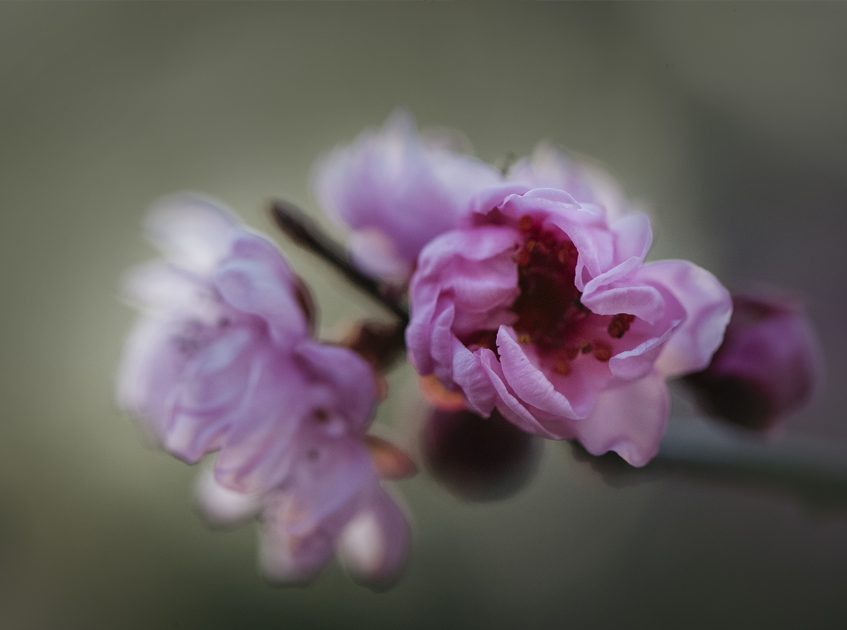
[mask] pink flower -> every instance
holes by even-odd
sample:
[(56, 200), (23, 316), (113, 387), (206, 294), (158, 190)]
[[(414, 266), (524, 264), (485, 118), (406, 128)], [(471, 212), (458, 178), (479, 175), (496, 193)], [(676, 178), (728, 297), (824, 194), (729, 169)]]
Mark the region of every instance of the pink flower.
[[(347, 570), (357, 579), (371, 586), (387, 586), (396, 579), (404, 567), (409, 551), (411, 532), (405, 515), (395, 501), (381, 486), (371, 463), (370, 456), (362, 441), (350, 439), (338, 442), (323, 454), (323, 460), (317, 459), (305, 467), (298, 483), (269, 496), (263, 511), (262, 540), (260, 562), (266, 576), (274, 581), (286, 583), (308, 581), (338, 553)], [(339, 494), (338, 488), (354, 490)]]
[[(311, 338), (302, 287), (272, 243), (240, 226), (229, 213), (213, 203), (193, 196), (170, 199), (152, 211), (149, 226), (151, 236), (166, 258), (132, 273), (128, 283), (130, 293), (146, 310), (127, 344), (119, 377), (119, 402), (144, 421), (167, 451), (193, 463), (209, 452), (217, 451), (213, 477), (201, 485), (204, 505), (214, 521), (230, 521), (259, 510), (264, 516), (270, 573), (281, 579), (301, 580), (310, 577), (330, 560), (336, 545), (354, 558), (354, 568), (365, 579), (385, 581), (397, 574), (407, 553), (409, 534), (405, 516), (380, 486), (365, 435), (374, 415), (378, 394), (374, 374), (365, 360), (347, 348), (319, 343)], [(368, 523), (364, 542), (342, 542), (361, 518)], [(327, 549), (314, 556), (318, 542)]]
[(758, 430), (770, 429), (783, 417), (807, 404), (821, 381), (823, 372), (819, 343), (806, 315), (798, 301), (774, 293), (754, 295), (733, 295), (733, 313), (723, 342), (706, 370), (687, 377), (687, 382), (695, 387), (708, 410), (736, 425)]
[(239, 524), (258, 515), (261, 521), (260, 565), (267, 578), (278, 583), (304, 583), (314, 578), (338, 554), (348, 571), (358, 580), (370, 586), (381, 587), (391, 584), (401, 573), (408, 556), (412, 534), (406, 515), (387, 491), (382, 488), (365, 442), (358, 436), (348, 436), (322, 442), (296, 465), (288, 482), (265, 494), (246, 494), (223, 486), (210, 469), (199, 478), (198, 499), (202, 511), (214, 525)]
[(430, 133), (422, 138), (417, 132), (411, 114), (398, 110), (387, 120), (381, 129), (366, 131), (349, 146), (337, 148), (317, 164), (314, 173), (314, 189), (319, 202), (324, 209), (353, 230), (349, 244), (353, 258), (366, 270), (384, 279), (402, 281), (408, 277), (422, 248), (435, 236), (457, 226), (472, 195), (500, 180), (500, 174), (490, 166), (456, 150), (452, 139)]
[(339, 553), (353, 576), (369, 584), (380, 586), (392, 582), (402, 570), (409, 550), (410, 529), (404, 513), (380, 484), (379, 474), (365, 433), (373, 416), (377, 393), (373, 372), (364, 360), (345, 348), (304, 341), (297, 345), (290, 360), (267, 364), (259, 370), (247, 395), (246, 413), (231, 430), (216, 459), (213, 481), (207, 481), (206, 492), (200, 496), (206, 512), (214, 522), (232, 521), (256, 511), (262, 520), (261, 567), (272, 581), (287, 583), (309, 581)]
[(611, 220), (599, 206), (578, 202), (564, 191), (512, 185), (493, 188), (478, 197), (466, 225), (437, 237), (422, 250), (410, 287), (412, 318), (406, 333), (410, 359), (421, 375), (433, 374), (444, 384), (462, 391), (470, 408), (486, 416), (495, 409), (525, 431), (555, 439), (578, 439), (593, 455), (613, 450), (635, 467), (646, 464), (656, 453), (667, 422), (668, 400), (665, 379), (703, 369), (720, 343), (732, 309), (727, 291), (711, 274), (686, 261), (643, 262), (652, 240), (649, 222), (643, 214), (630, 213)]
[(207, 453), (220, 448), (244, 409), (247, 393), (259, 372), (287, 360), (274, 354), (281, 349), (286, 351), (309, 335), (309, 323), (303, 308), (297, 280), (273, 244), (260, 236), (243, 228), (228, 211), (211, 201), (191, 195), (167, 199), (151, 211), (147, 225), (149, 236), (165, 257), (131, 272), (127, 282), (128, 297), (144, 310), (127, 343), (119, 373), (118, 398), (121, 406), (142, 418), (165, 449), (184, 460), (194, 462)]

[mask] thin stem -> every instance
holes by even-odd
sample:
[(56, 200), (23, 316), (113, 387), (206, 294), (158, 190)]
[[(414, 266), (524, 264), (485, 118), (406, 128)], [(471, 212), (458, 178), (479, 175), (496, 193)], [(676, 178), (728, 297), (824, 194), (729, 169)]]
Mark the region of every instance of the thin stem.
[(773, 440), (717, 426), (710, 419), (676, 418), (671, 421), (659, 453), (653, 461), (643, 469), (634, 469), (614, 455), (599, 457), (590, 456), (578, 445), (572, 443), (572, 451), (576, 457), (596, 470), (613, 486), (628, 486), (671, 477), (788, 495), (812, 507), (847, 509), (847, 465), (841, 448), (830, 443), (797, 436), (791, 439)]
[(397, 316), (403, 324), (408, 323), (409, 317), (408, 310), (387, 287), (358, 268), (350, 261), (342, 247), (327, 235), (297, 206), (285, 200), (274, 200), (271, 205), (271, 215), (276, 225), (297, 244), (315, 254), (330, 264), (355, 286)]

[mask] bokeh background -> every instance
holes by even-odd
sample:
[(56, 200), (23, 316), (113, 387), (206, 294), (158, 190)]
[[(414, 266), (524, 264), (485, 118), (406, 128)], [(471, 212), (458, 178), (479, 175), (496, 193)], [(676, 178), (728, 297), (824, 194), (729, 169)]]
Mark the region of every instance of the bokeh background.
[[(526, 627), (843, 628), (847, 622), (847, 502), (814, 503), (793, 492), (675, 474), (611, 485), (561, 445), (549, 444), (532, 483), (511, 500), (475, 505), (458, 500), (424, 475), (399, 485), (415, 515), (417, 534), (410, 570), (394, 590), (378, 595), (356, 586), (334, 567), (308, 589), (276, 589), (257, 576), (254, 529), (210, 532), (191, 508), (194, 470), (143, 446), (139, 430), (113, 406), (113, 380), (122, 342), (134, 315), (116, 296), (122, 270), (153, 255), (139, 228), (146, 206), (163, 194), (190, 188), (227, 200), (255, 228), (272, 230), (265, 211), (267, 198), (284, 195), (316, 213), (308, 172), (315, 157), (404, 105), (423, 123), (462, 129), (486, 160), (525, 153), (543, 137), (600, 160), (654, 213), (657, 257), (687, 257), (714, 270), (733, 288), (762, 281), (796, 288), (806, 296), (827, 353), (828, 383), (815, 404), (770, 440), (776, 449), (817, 442), (847, 457), (845, 304), (847, 165), (847, 5), (810, 3), (549, 5), (77, 3), (0, 4), (0, 229), (2, 420), (0, 427), (0, 628), (499, 628)], [(327, 336), (355, 316), (380, 313), (311, 257), (278, 240), (315, 290)], [(408, 438), (420, 406), (409, 372), (392, 374), (393, 396), (379, 420)]]

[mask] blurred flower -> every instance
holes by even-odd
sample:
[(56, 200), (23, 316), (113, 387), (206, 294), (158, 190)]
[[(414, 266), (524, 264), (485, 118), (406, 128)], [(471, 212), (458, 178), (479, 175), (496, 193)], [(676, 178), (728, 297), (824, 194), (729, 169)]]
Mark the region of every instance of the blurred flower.
[(143, 419), (167, 451), (191, 463), (209, 452), (220, 448), (239, 418), (250, 411), (244, 404), (256, 389), (256, 379), (269, 371), (286, 372), (287, 354), (296, 343), (309, 337), (309, 323), (300, 298), (301, 286), (273, 244), (242, 227), (228, 211), (211, 201), (193, 196), (170, 197), (152, 210), (147, 223), (148, 234), (165, 258), (148, 264), (130, 273), (126, 285), (128, 297), (144, 310), (127, 343), (119, 373), (118, 398), (121, 406)]
[[(310, 334), (302, 288), (273, 244), (244, 228), (214, 203), (194, 197), (173, 198), (153, 211), (149, 225), (152, 238), (166, 258), (132, 274), (128, 283), (131, 295), (148, 309), (127, 344), (119, 379), (119, 401), (147, 424), (169, 452), (192, 463), (207, 453), (218, 450), (213, 475), (200, 484), (200, 500), (211, 521), (220, 524), (261, 512), (265, 524), (263, 565), (274, 579), (299, 581), (310, 577), (333, 557), (336, 546), (356, 558), (353, 568), (362, 578), (384, 582), (397, 573), (407, 552), (409, 534), (404, 515), (380, 487), (366, 432), (373, 417), (378, 395), (374, 373), (366, 361), (350, 349), (316, 342)], [(346, 543), (346, 532), (363, 518), (369, 523), (368, 535)]]
[(727, 291), (712, 275), (688, 261), (643, 262), (652, 240), (649, 220), (638, 212), (610, 220), (599, 206), (578, 202), (566, 192), (511, 184), (493, 188), (478, 196), (464, 226), (435, 238), (422, 250), (410, 287), (411, 321), (406, 334), (410, 360), (421, 375), (434, 374), (445, 386), (461, 390), (473, 410), (487, 416), (495, 409), (525, 431), (554, 439), (577, 438), (593, 455), (613, 450), (633, 466), (645, 465), (656, 453), (667, 422), (668, 400), (665, 379), (703, 369), (720, 343), (732, 309)]
[[(394, 446), (364, 434), (372, 418), (378, 390), (368, 363), (348, 349), (306, 341), (294, 349), (294, 361), (283, 374), (272, 369), (258, 377), (247, 416), (235, 427), (218, 455), (215, 470), (216, 483), (243, 496), (260, 496), (260, 514), (263, 522), (261, 564), (268, 578), (278, 582), (307, 582), (333, 558), (337, 549), (355, 577), (378, 586), (396, 578), (407, 557), (410, 534), (405, 515), (380, 485), (378, 476), (403, 477), (415, 471)], [(212, 502), (205, 511), (213, 516), (223, 510)]]
[(349, 245), (354, 260), (370, 273), (387, 280), (403, 281), (408, 277), (423, 246), (438, 234), (456, 227), (471, 197), (480, 190), (499, 181), (500, 174), (487, 164), (461, 152), (450, 139), (430, 133), (424, 136), (418, 135), (412, 115), (398, 110), (385, 123), (380, 130), (367, 130), (348, 146), (337, 148), (316, 165), (313, 176), (315, 193), (322, 207), (353, 230)]
[(302, 467), (294, 484), (268, 496), (263, 512), (261, 562), (265, 575), (272, 580), (285, 583), (308, 581), (331, 560), (337, 551), (346, 567), (358, 579), (372, 586), (386, 586), (396, 579), (405, 564), (409, 552), (410, 530), (406, 516), (391, 496), (381, 487), (367, 449), (361, 440), (347, 439), (337, 441)]
[(724, 340), (707, 369), (689, 376), (685, 381), (695, 387), (704, 406), (712, 413), (736, 425), (755, 430), (764, 430), (772, 427), (781, 418), (807, 404), (823, 376), (818, 340), (802, 307), (796, 300), (772, 293), (757, 295), (733, 295), (733, 313)]
[(538, 144), (531, 155), (515, 162), (508, 171), (506, 178), (511, 183), (522, 184), (532, 188), (553, 188), (566, 191), (579, 203), (591, 204), (602, 207), (609, 219), (617, 218), (632, 210), (632, 204), (624, 195), (618, 184), (612, 176), (599, 167), (584, 160), (579, 159), (560, 150), (548, 143), (543, 142)]
[(495, 410), (488, 419), (468, 410), (449, 411), (434, 409), (423, 423), (420, 436), (422, 453), (428, 468), (435, 478), (461, 498), (472, 500), (494, 500), (508, 497), (525, 485), (535, 471), (541, 451), (539, 441), (528, 433), (522, 431), (507, 421)]
[(244, 494), (223, 486), (209, 469), (200, 476), (197, 491), (198, 504), (206, 519), (216, 526), (238, 525), (257, 516), (261, 521), (260, 565), (267, 579), (283, 584), (304, 583), (314, 578), (338, 553), (347, 570), (358, 580), (372, 587), (383, 587), (391, 584), (401, 573), (409, 553), (411, 532), (406, 515), (394, 499), (381, 486), (362, 440), (347, 438), (334, 442), (300, 466), (295, 482), (263, 495)]

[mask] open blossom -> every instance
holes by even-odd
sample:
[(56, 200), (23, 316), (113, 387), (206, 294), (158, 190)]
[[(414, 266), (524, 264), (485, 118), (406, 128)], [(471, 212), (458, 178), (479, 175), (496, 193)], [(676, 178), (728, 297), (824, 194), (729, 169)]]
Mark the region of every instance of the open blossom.
[(204, 509), (216, 520), (239, 519), (238, 505), (257, 513), (262, 521), (261, 567), (270, 580), (287, 583), (308, 581), (327, 565), (338, 551), (351, 573), (365, 582), (378, 585), (390, 582), (399, 575), (409, 551), (410, 530), (404, 513), (382, 486), (366, 435), (377, 397), (376, 383), (367, 362), (345, 348), (304, 341), (293, 350), (293, 359), (280, 373), (274, 365), (256, 375), (253, 391), (249, 392), (248, 414), (235, 426), (217, 456), (212, 484), (218, 491), (205, 495)]
[(283, 583), (303, 583), (313, 578), (338, 554), (346, 569), (356, 578), (369, 585), (378, 586), (390, 584), (401, 573), (409, 553), (411, 531), (404, 511), (381, 485), (365, 442), (359, 436), (349, 435), (330, 440), (320, 439), (306, 448), (303, 458), (296, 462), (286, 483), (265, 494), (248, 494), (233, 490), (222, 484), (211, 469), (201, 476), (198, 486), (198, 501), (203, 512), (212, 523), (219, 525), (239, 524), (257, 516), (261, 522), (260, 565), (265, 575), (273, 581)]
[(184, 460), (194, 463), (207, 453), (220, 448), (240, 416), (250, 412), (244, 403), (258, 371), (283, 370), (286, 358), (276, 356), (280, 348), (285, 352), (309, 335), (309, 323), (298, 295), (298, 281), (272, 243), (242, 227), (228, 211), (211, 201), (193, 196), (180, 196), (165, 200), (151, 211), (147, 224), (148, 234), (164, 257), (130, 273), (126, 287), (129, 298), (144, 310), (127, 343), (119, 375), (118, 396), (121, 405), (143, 420), (165, 449)]
[(279, 582), (300, 582), (311, 579), (338, 553), (347, 570), (356, 578), (371, 585), (379, 586), (390, 584), (400, 573), (407, 559), (411, 534), (404, 512), (380, 484), (367, 450), (361, 440), (347, 439), (336, 442), (333, 448), (323, 453), (323, 460), (316, 459), (303, 468), (303, 473), (295, 484), (267, 496), (262, 514), (262, 539), (260, 562), (266, 577)]
[(733, 312), (724, 341), (705, 370), (689, 376), (686, 381), (695, 387), (708, 410), (736, 425), (759, 430), (771, 428), (782, 418), (809, 402), (822, 377), (822, 368), (818, 341), (802, 307), (796, 300), (773, 293), (733, 295)]
[(649, 222), (643, 214), (629, 213), (611, 220), (600, 206), (579, 202), (565, 191), (512, 184), (491, 189), (478, 197), (464, 226), (435, 238), (422, 250), (410, 287), (412, 318), (406, 334), (411, 362), (422, 375), (433, 374), (445, 385), (461, 390), (471, 408), (486, 416), (495, 409), (525, 431), (555, 439), (578, 439), (593, 455), (613, 450), (632, 465), (645, 465), (656, 453), (667, 422), (668, 400), (665, 379), (703, 369), (720, 343), (732, 309), (728, 293), (712, 275), (687, 261), (643, 262), (652, 239)]
[[(287, 581), (307, 579), (331, 560), (337, 547), (355, 558), (353, 569), (366, 580), (385, 581), (396, 575), (407, 553), (409, 534), (405, 516), (381, 487), (365, 434), (373, 418), (378, 394), (374, 374), (366, 361), (347, 348), (320, 343), (312, 338), (303, 289), (273, 244), (240, 225), (232, 216), (213, 202), (195, 197), (177, 197), (154, 208), (148, 224), (150, 236), (165, 258), (131, 274), (128, 284), (130, 295), (145, 310), (127, 345), (119, 377), (119, 402), (143, 421), (166, 450), (191, 463), (211, 452), (217, 452), (212, 477), (203, 483), (201, 497), (213, 521), (227, 521), (258, 511), (265, 522), (263, 565), (274, 578)], [(350, 532), (363, 527), (368, 531), (352, 543), (345, 542)], [(365, 519), (368, 527), (355, 525)]]
[(365, 269), (383, 279), (403, 281), (408, 277), (422, 248), (435, 236), (458, 225), (473, 194), (500, 181), (500, 174), (489, 165), (457, 150), (442, 136), (418, 134), (412, 116), (399, 110), (387, 120), (381, 129), (366, 131), (350, 145), (336, 149), (317, 164), (314, 173), (315, 194), (325, 210), (353, 230), (349, 243), (353, 258)]

